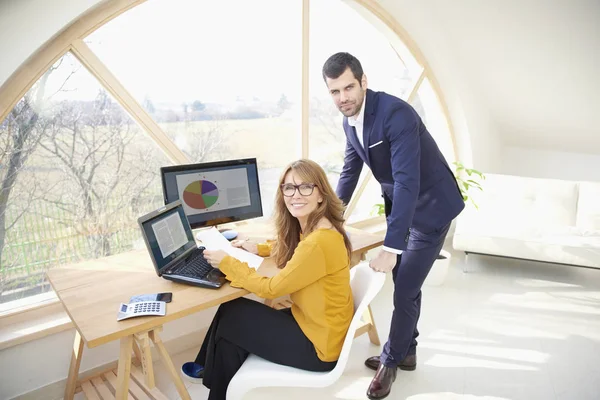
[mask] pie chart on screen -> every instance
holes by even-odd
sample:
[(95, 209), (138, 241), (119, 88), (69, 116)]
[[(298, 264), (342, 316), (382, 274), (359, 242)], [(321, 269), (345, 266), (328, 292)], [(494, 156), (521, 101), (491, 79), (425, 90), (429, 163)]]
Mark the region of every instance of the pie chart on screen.
[(190, 207), (196, 209), (205, 209), (209, 208), (217, 202), (219, 195), (217, 186), (213, 183), (207, 180), (198, 180), (200, 181), (195, 181), (187, 185), (183, 192), (183, 201)]

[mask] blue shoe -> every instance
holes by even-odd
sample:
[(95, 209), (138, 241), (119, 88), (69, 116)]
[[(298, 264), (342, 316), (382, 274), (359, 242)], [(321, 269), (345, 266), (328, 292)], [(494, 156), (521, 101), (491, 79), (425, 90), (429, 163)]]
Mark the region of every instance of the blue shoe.
[(204, 367), (194, 362), (187, 362), (182, 365), (181, 369), (182, 377), (188, 381), (193, 383), (197, 383), (202, 384), (204, 371)]

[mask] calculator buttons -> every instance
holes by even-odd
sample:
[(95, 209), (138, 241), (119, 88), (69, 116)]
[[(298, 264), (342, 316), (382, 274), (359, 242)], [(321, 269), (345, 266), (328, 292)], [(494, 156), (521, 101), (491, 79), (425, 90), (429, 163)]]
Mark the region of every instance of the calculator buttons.
[(143, 316), (162, 316), (166, 315), (166, 303), (161, 301), (142, 301), (144, 302), (139, 302), (127, 304), (122, 303), (119, 308), (119, 311), (117, 317), (117, 321), (134, 317)]

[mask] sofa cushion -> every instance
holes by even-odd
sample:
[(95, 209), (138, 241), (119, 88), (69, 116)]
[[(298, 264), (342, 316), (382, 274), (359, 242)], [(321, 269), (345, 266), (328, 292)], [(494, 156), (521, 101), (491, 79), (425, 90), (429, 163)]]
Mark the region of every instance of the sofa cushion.
[(479, 205), (479, 210), (466, 210), (465, 217), (475, 224), (483, 224), (488, 225), (488, 229), (524, 229), (546, 227), (575, 226), (578, 194), (578, 184), (574, 182), (551, 179), (542, 179), (491, 174), (482, 183), (483, 191), (473, 191), (473, 200)]
[(590, 247), (597, 248), (600, 253), (600, 230), (583, 229), (578, 227), (561, 227), (540, 232), (535, 236), (523, 239), (527, 241), (534, 241), (547, 244), (563, 246), (564, 245), (579, 247)]
[(591, 243), (584, 243), (566, 240), (554, 243), (550, 240), (524, 240), (520, 238), (501, 238), (482, 235), (456, 234), (453, 239), (453, 245), (455, 249), (469, 252), (550, 262), (600, 268), (600, 236), (591, 240), (595, 241), (595, 246), (590, 246)]
[(576, 220), (576, 226), (581, 229), (600, 230), (600, 183), (586, 182), (581, 182), (579, 186), (579, 195)]

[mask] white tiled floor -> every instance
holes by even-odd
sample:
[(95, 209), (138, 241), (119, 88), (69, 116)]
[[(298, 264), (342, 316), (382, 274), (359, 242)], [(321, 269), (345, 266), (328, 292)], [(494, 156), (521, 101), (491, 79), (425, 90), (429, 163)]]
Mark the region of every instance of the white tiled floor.
[[(418, 367), (415, 372), (400, 372), (389, 398), (418, 400), (435, 399), (520, 399), (527, 400), (572, 399), (577, 400), (600, 399), (600, 270), (470, 255), (468, 261), (469, 273), (462, 273), (464, 256), (455, 253), (447, 278), (441, 286), (425, 286), (419, 330)], [(370, 343), (365, 335), (354, 342), (350, 360), (342, 378), (332, 387), (318, 390), (298, 389), (259, 389), (248, 394), (247, 400), (268, 399), (304, 400), (335, 399), (366, 399), (365, 392), (374, 373), (363, 366), (364, 359), (381, 351)], [(372, 305), (381, 339), (386, 339), (392, 308), (392, 283), (389, 278), (383, 290)], [(172, 399), (180, 399), (172, 383), (159, 377), (158, 386)], [(207, 399), (208, 391), (201, 385), (187, 384), (193, 399)], [(195, 357), (197, 349), (191, 349), (173, 357), (176, 367)], [(157, 365), (157, 375), (164, 375), (163, 365)]]

